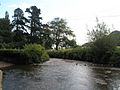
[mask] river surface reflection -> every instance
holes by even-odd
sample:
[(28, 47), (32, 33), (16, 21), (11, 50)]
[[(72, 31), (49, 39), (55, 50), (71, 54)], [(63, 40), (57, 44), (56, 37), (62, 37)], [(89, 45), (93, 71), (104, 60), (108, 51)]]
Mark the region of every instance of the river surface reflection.
[(24, 66), (15, 66), (9, 67), (9, 68), (4, 70), (3, 86), (3, 90), (120, 90), (120, 70), (119, 68), (101, 67), (100, 66), (85, 62), (68, 60), (58, 59), (50, 59), (50, 60), (40, 65)]

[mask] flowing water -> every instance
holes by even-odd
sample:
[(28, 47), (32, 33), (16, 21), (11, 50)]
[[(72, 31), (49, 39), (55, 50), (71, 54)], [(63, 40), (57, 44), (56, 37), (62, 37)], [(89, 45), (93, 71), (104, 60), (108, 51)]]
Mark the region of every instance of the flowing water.
[(58, 59), (50, 59), (50, 60), (40, 65), (18, 66), (13, 66), (8, 68), (4, 70), (3, 86), (3, 90), (120, 90), (120, 70), (119, 68), (101, 67), (100, 66), (85, 62), (68, 60)]

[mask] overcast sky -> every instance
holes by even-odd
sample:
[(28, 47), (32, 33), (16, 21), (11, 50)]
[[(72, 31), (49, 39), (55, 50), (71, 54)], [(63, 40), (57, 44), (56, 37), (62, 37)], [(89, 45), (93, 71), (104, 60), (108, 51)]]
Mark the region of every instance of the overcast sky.
[(12, 18), (14, 10), (15, 9), (19, 7), (20, 8), (24, 11), (25, 11), (25, 9), (33, 5), (35, 5), (39, 8), (41, 9), (41, 15), (43, 18), (43, 22), (45, 23), (52, 20), (56, 17), (60, 17), (66, 19), (68, 23), (68, 25), (74, 32), (75, 33), (77, 42), (81, 45), (82, 44), (86, 42), (87, 42), (87, 26), (90, 30), (91, 28), (91, 27), (95, 25), (96, 17), (98, 17), (100, 21), (103, 21), (111, 27), (113, 26), (115, 29), (116, 30), (120, 30), (120, 0), (0, 0), (1, 4), (0, 9), (0, 18), (3, 17), (4, 17), (4, 12), (7, 11), (9, 12), (10, 16), (10, 18)]

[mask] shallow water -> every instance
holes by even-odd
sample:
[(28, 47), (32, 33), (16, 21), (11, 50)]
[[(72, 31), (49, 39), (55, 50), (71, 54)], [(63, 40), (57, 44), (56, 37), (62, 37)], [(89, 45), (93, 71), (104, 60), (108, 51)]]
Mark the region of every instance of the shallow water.
[(99, 67), (90, 63), (85, 62), (68, 60), (58, 59), (50, 59), (50, 61), (48, 61), (40, 65), (24, 66), (13, 66), (8, 69), (5, 69), (4, 71), (3, 86), (3, 90), (120, 90), (120, 69), (118, 68), (103, 67)]

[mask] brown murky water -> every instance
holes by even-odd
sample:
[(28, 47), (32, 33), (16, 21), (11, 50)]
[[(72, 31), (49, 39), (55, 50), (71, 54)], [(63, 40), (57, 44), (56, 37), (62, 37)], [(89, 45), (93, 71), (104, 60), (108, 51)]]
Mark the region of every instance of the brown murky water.
[(4, 90), (120, 90), (120, 70), (119, 68), (101, 67), (94, 65), (90, 63), (78, 61), (65, 60), (61, 59), (50, 59), (50, 61), (48, 61), (40, 65), (28, 66), (12, 66), (11, 68), (7, 69), (4, 70), (3, 89)]

